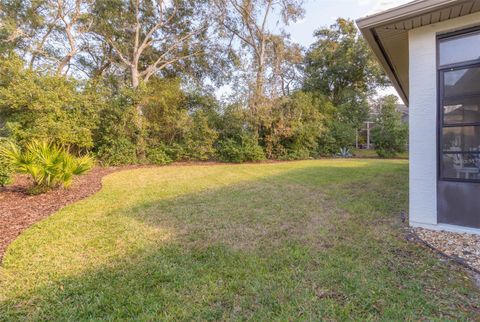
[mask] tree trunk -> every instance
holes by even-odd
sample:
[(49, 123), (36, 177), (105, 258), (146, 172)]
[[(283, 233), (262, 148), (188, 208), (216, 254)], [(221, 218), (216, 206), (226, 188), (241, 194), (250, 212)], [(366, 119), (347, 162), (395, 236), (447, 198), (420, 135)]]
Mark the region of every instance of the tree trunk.
[(264, 44), (262, 44), (261, 48), (261, 52), (258, 58), (257, 65), (258, 63), (256, 74), (256, 78), (253, 98), (253, 102), (252, 106), (254, 111), (255, 112), (258, 106), (261, 102), (263, 98), (264, 94), (264, 78), (265, 68), (264, 63), (265, 65), (264, 58)]
[[(146, 160), (146, 145), (144, 135), (143, 109), (142, 103), (137, 103), (136, 108), (137, 116), (136, 114), (135, 124), (138, 132), (136, 149), (137, 151), (137, 157), (141, 163)], [(134, 89), (138, 89), (140, 82), (140, 77), (137, 68), (134, 66), (131, 67), (132, 86)]]
[(264, 72), (262, 67), (258, 67), (260, 68), (257, 70), (256, 82), (255, 87), (254, 97), (255, 101), (254, 103), (256, 104), (260, 103), (264, 93), (264, 76), (263, 74)]
[[(76, 54), (76, 50), (75, 50), (70, 53), (62, 60), (57, 69), (57, 75), (61, 75), (66, 66), (68, 65), (75, 54)], [(67, 72), (68, 74), (68, 71)]]
[(140, 83), (139, 78), (139, 74), (137, 68), (134, 66), (131, 67), (132, 86), (134, 89), (138, 88), (138, 87)]

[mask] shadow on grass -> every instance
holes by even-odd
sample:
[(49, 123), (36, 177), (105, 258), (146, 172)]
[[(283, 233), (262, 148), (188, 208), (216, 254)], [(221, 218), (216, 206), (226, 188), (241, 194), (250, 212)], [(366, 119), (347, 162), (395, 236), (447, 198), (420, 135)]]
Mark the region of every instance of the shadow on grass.
[(404, 241), (397, 215), (406, 205), (406, 166), (400, 165), (393, 170), (387, 167), (337, 168), (334, 175), (322, 166), (287, 171), (281, 174), (171, 198), (152, 201), (132, 208), (115, 211), (149, 226), (168, 226), (178, 233), (170, 242), (153, 242), (137, 252), (118, 258), (101, 268), (83, 271), (80, 275), (56, 279), (13, 298), (5, 299), (0, 305), (0, 313), (5, 319), (58, 320), (120, 320), (127, 319), (152, 320), (163, 319), (168, 320), (281, 319), (418, 319), (424, 317), (447, 318), (475, 318), (475, 304), (480, 300), (479, 295), (460, 269), (440, 263), (422, 248)]

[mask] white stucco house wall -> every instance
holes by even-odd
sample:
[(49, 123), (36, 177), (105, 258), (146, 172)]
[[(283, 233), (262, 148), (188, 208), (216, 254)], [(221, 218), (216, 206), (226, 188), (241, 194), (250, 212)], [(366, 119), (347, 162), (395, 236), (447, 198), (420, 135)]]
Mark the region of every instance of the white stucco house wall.
[(409, 221), (411, 226), (458, 232), (480, 233), (480, 0), (417, 0), (390, 10), (359, 19), (357, 25), (380, 62), (404, 102), (409, 106), (410, 150), (410, 194)]

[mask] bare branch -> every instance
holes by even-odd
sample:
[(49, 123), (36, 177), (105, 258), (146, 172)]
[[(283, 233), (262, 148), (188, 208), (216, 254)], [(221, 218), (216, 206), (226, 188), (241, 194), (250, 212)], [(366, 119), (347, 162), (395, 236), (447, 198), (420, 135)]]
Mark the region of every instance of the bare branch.
[(61, 61), (57, 68), (57, 74), (61, 74), (66, 66), (67, 66), (78, 51), (78, 48), (76, 42), (76, 38), (73, 33), (73, 29), (77, 22), (81, 14), (81, 4), (82, 0), (75, 0), (75, 6), (73, 9), (73, 16), (67, 19), (68, 13), (64, 12), (63, 7), (64, 3), (63, 0), (57, 0), (58, 12), (58, 17), (61, 19), (65, 26), (65, 33), (70, 49), (69, 51)]
[[(161, 21), (161, 17), (163, 17), (163, 9), (160, 9), (160, 20), (154, 27), (152, 27), (146, 35), (142, 43), (139, 48), (139, 53), (142, 53), (146, 48), (152, 44), (151, 38), (155, 32), (171, 22), (175, 16), (177, 12), (177, 6), (174, 6), (174, 11), (166, 21)], [(163, 8), (161, 4), (160, 3), (160, 8)]]
[(158, 65), (163, 62), (163, 59), (170, 53), (177, 48), (185, 41), (189, 39), (195, 35), (198, 34), (204, 30), (207, 26), (204, 27), (196, 30), (190, 33), (189, 33), (173, 43), (165, 52), (158, 57), (158, 59), (145, 70), (139, 74), (142, 76), (150, 74), (154, 69), (154, 72), (158, 71)]
[(198, 56), (202, 53), (200, 52), (196, 52), (194, 53), (175, 58), (168, 61), (163, 62), (163, 64), (159, 66), (158, 66), (154, 69), (150, 70), (146, 75), (144, 79), (144, 81), (148, 81), (151, 76), (161, 70), (168, 66), (177, 62), (191, 57)]
[(133, 66), (132, 65), (130, 61), (126, 58), (125, 57), (122, 53), (114, 43), (109, 37), (107, 37), (105, 38), (108, 43), (114, 50), (119, 57), (122, 62), (129, 67)]

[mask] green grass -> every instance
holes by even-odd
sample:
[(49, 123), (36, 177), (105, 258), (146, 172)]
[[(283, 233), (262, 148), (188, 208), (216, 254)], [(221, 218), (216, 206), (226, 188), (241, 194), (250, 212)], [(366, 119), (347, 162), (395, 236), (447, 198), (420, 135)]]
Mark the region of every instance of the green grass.
[[(352, 152), (353, 155), (358, 158), (377, 158), (379, 157), (375, 150), (373, 149), (369, 150), (363, 149), (353, 149)], [(407, 150), (406, 152), (400, 153), (394, 158), (398, 159), (407, 159), (409, 158), (409, 154)]]
[(424, 248), (405, 240), (405, 226), (400, 222), (399, 213), (407, 208), (407, 161), (364, 160), (329, 160), (250, 165), (186, 166), (130, 170), (113, 174), (104, 179), (104, 188), (96, 195), (67, 207), (27, 230), (9, 247), (0, 270), (0, 320), (126, 320), (273, 320), (478, 320), (480, 295), (467, 273), (457, 266), (443, 261)]

